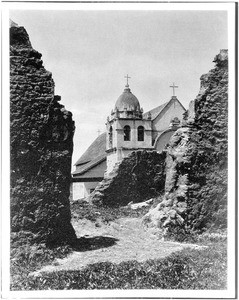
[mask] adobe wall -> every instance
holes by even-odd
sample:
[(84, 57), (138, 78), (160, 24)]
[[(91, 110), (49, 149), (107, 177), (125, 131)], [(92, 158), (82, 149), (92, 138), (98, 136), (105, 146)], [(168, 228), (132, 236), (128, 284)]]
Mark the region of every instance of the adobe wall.
[(185, 234), (194, 231), (201, 231), (210, 228), (225, 228), (227, 224), (227, 132), (228, 111), (227, 109), (228, 103), (228, 57), (227, 50), (222, 50), (214, 59), (216, 67), (201, 77), (201, 88), (199, 93), (195, 100), (191, 102), (188, 117), (187, 125), (177, 130), (171, 139), (167, 150), (166, 167), (166, 176), (164, 200), (153, 210), (148, 213), (145, 217), (145, 223), (149, 226), (159, 227), (162, 234), (167, 236)]
[(71, 159), (73, 147), (74, 123), (72, 119), (72, 114), (59, 103), (60, 96), (54, 96), (54, 83), (51, 73), (44, 69), (40, 53), (32, 48), (28, 35), (24, 27), (10, 27), (10, 124), (11, 178), (11, 231), (13, 236), (17, 236), (18, 232), (23, 232), (35, 241), (49, 244), (70, 243), (76, 238), (71, 222), (70, 204), (69, 203), (71, 176)]
[(97, 205), (120, 206), (128, 204), (130, 202), (140, 202), (157, 196), (164, 191), (165, 177), (165, 152), (159, 154), (154, 151), (137, 151), (131, 153), (129, 156), (124, 158), (121, 162), (116, 164), (112, 172), (103, 179), (96, 188), (90, 197), (90, 201)]

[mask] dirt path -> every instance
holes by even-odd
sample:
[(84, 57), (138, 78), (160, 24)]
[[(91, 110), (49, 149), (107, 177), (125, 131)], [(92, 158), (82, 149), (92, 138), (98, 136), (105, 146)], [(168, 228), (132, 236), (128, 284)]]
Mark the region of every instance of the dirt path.
[(107, 225), (100, 223), (97, 224), (85, 219), (73, 224), (78, 237), (86, 236), (93, 244), (93, 249), (84, 251), (75, 251), (63, 259), (58, 259), (53, 265), (47, 266), (34, 273), (36, 275), (42, 272), (50, 272), (62, 270), (77, 270), (82, 268), (89, 264), (106, 261), (114, 263), (119, 263), (123, 261), (136, 260), (139, 262), (145, 261), (149, 259), (156, 259), (165, 257), (174, 252), (187, 247), (199, 248), (199, 246), (191, 244), (183, 244), (172, 242), (165, 242), (159, 239), (154, 235), (145, 230), (141, 224), (141, 220), (136, 218), (121, 218)]

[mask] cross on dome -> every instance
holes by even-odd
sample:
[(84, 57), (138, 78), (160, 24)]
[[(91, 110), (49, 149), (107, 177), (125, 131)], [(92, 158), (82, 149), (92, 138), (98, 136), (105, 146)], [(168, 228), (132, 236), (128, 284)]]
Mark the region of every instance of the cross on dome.
[(169, 87), (173, 88), (173, 96), (175, 96), (175, 88), (178, 88), (178, 86), (177, 86), (173, 83), (174, 84)]
[(128, 87), (129, 86), (128, 83), (128, 79), (132, 77), (127, 76), (129, 75), (127, 74), (128, 75), (123, 77), (127, 79), (127, 83), (126, 86)]

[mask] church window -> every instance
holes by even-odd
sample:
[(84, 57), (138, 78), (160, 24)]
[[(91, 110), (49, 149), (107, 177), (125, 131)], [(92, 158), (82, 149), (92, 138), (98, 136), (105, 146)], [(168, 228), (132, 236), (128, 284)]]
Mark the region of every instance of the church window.
[(109, 135), (109, 148), (112, 148), (113, 142), (113, 131), (112, 126), (110, 126)]
[(130, 126), (126, 125), (125, 127), (124, 125), (124, 141), (130, 141), (130, 135), (131, 131)]
[(144, 127), (143, 126), (139, 126), (138, 129), (138, 141), (144, 141)]

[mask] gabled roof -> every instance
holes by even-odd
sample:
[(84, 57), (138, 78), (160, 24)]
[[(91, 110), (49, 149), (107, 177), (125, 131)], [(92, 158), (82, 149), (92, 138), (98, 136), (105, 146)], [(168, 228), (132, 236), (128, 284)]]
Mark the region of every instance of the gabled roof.
[(103, 156), (106, 157), (106, 133), (103, 133), (94, 140), (94, 141), (84, 153), (78, 160), (75, 164), (75, 166), (86, 165), (84, 164), (89, 163), (101, 157), (102, 158)]
[(71, 174), (74, 175), (81, 175), (85, 173), (97, 165), (106, 160), (106, 155), (104, 154), (102, 155), (101, 155), (93, 159), (89, 162), (85, 164), (83, 164), (77, 167), (77, 169)]
[(153, 121), (166, 106), (169, 102), (169, 101), (165, 103), (147, 112), (143, 114), (143, 118), (146, 118), (147, 117), (149, 112), (151, 113), (151, 118)]
[(171, 101), (175, 100), (177, 100), (184, 110), (186, 111), (186, 110), (179, 100), (178, 100), (176, 96), (172, 96), (172, 99), (171, 97), (170, 101), (166, 102), (163, 104), (147, 112), (143, 114), (143, 118), (147, 118), (149, 112), (151, 113), (151, 119), (154, 120), (166, 107)]

